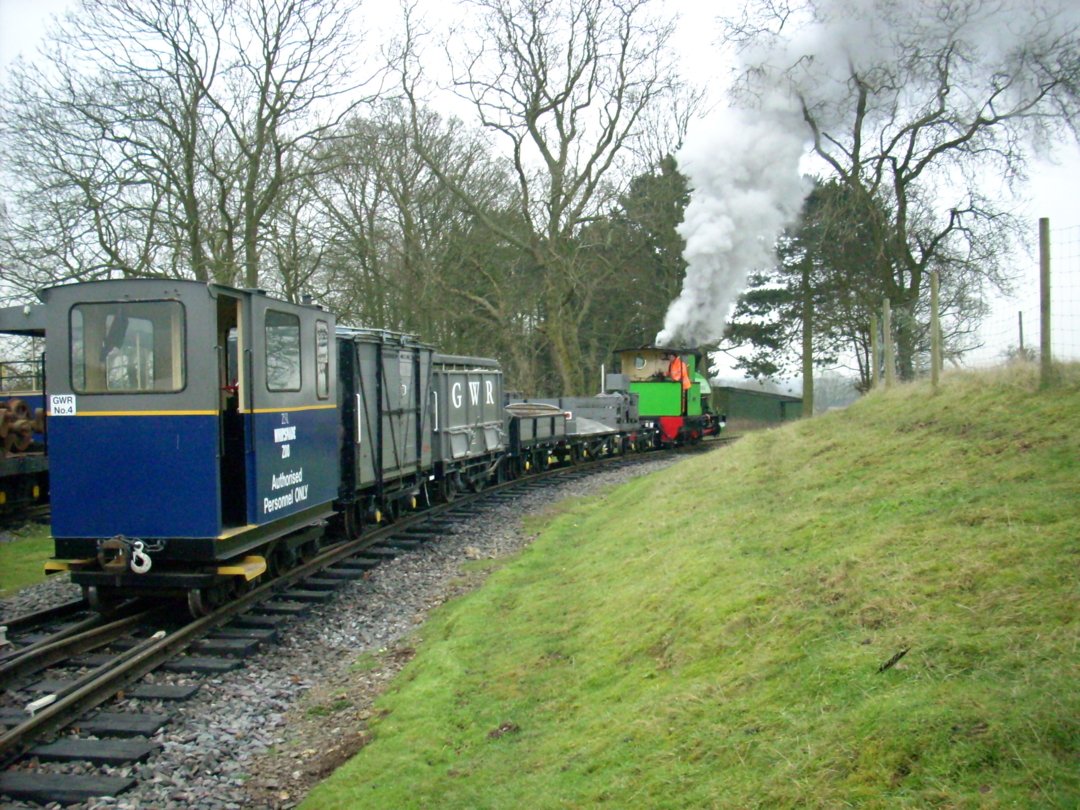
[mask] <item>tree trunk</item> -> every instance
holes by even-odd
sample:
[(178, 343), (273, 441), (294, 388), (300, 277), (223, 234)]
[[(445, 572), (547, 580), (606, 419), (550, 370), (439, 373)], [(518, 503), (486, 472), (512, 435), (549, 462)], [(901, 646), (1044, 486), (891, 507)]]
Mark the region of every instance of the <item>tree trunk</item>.
[(900, 379), (904, 381), (912, 381), (915, 377), (915, 358), (918, 351), (917, 325), (915, 320), (914, 307), (910, 302), (897, 307), (894, 311), (894, 317), (897, 353), (897, 368)]
[(550, 348), (555, 370), (559, 377), (561, 391), (566, 395), (576, 395), (583, 393), (585, 376), (582, 366), (582, 355), (579, 343), (577, 325), (572, 317), (567, 318), (560, 310), (552, 308), (548, 311), (544, 331)]
[(803, 322), (802, 327), (802, 371), (803, 379), (802, 400), (802, 415), (807, 418), (813, 416), (814, 410), (813, 347), (813, 303), (810, 285), (811, 263), (805, 259), (802, 268)]

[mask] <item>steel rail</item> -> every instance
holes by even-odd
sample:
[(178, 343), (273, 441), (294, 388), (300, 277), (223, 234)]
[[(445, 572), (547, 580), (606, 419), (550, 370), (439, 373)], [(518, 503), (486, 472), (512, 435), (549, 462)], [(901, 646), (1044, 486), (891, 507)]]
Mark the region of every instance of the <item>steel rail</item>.
[(25, 678), (68, 658), (105, 645), (129, 632), (161, 608), (146, 610), (76, 633), (57, 638), (46, 639), (42, 643), (20, 650), (18, 655), (0, 662), (0, 687), (9, 688), (12, 683)]
[[(309, 561), (260, 586), (219, 608), (210, 615), (193, 621), (181, 628), (157, 638), (151, 638), (131, 651), (119, 655), (117, 660), (99, 668), (100, 673), (77, 689), (58, 698), (27, 719), (0, 736), (0, 761), (5, 767), (27, 751), (33, 742), (45, 735), (62, 729), (162, 664), (177, 655), (208, 632), (298, 581), (357, 553), (395, 531), (426, 519), (428, 512), (407, 521), (401, 521), (352, 541), (335, 544)], [(120, 621), (136, 624), (146, 619), (152, 610)], [(100, 633), (120, 623), (115, 622), (95, 631)]]
[(9, 632), (22, 631), (43, 623), (79, 612), (88, 608), (88, 604), (85, 599), (80, 598), (75, 600), (67, 602), (35, 612), (18, 615), (9, 619), (0, 619), (0, 624), (7, 628)]
[(0, 687), (3, 687), (3, 670), (4, 662), (10, 661), (42, 648), (54, 642), (88, 631), (101, 625), (106, 621), (106, 617), (99, 615), (92, 615), (55, 633), (49, 635), (45, 638), (21, 647), (14, 647), (0, 654)]
[[(516, 478), (432, 507), (421, 513), (405, 517), (355, 538), (334, 543), (310, 560), (255, 588), (215, 610), (212, 614), (195, 620), (169, 633), (159, 633), (118, 656), (116, 660), (104, 665), (43, 707), (40, 700), (32, 704), (37, 709), (31, 717), (0, 736), (0, 765), (6, 767), (29, 750), (36, 739), (64, 728), (178, 654), (207, 633), (297, 582), (337, 563), (357, 555), (382, 540), (410, 527), (424, 524), (442, 513), (459, 508), (491, 493), (554, 477), (565, 472), (586, 470), (617, 461), (643, 461), (637, 453), (607, 456)], [(120, 621), (134, 624), (145, 619), (153, 611), (147, 611)], [(86, 634), (102, 633), (120, 622), (115, 622)]]

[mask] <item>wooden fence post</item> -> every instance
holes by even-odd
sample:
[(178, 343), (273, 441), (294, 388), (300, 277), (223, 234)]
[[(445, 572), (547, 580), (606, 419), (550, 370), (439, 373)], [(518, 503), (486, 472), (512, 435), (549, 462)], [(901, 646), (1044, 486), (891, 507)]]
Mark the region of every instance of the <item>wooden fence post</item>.
[(1040, 273), (1040, 300), (1041, 322), (1040, 351), (1040, 386), (1045, 387), (1050, 385), (1052, 380), (1051, 331), (1050, 249), (1050, 232), (1049, 219), (1044, 217), (1039, 219)]
[(931, 378), (932, 388), (936, 391), (939, 384), (942, 354), (939, 305), (939, 276), (937, 271), (932, 271), (931, 276)]
[(871, 390), (878, 388), (881, 382), (880, 375), (880, 351), (877, 314), (871, 314), (870, 335), (871, 348), (870, 353), (870, 386)]

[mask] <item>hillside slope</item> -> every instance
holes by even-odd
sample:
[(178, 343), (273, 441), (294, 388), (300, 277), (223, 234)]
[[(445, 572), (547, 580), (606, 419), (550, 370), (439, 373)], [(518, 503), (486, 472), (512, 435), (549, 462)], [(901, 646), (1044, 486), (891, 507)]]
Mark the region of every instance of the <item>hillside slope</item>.
[(1080, 531), (1080, 371), (1069, 369), (1065, 388), (1043, 394), (1029, 373), (949, 377), (937, 396), (921, 385), (869, 397), (845, 411), (750, 437), (549, 516), (537, 541), (478, 591), (441, 609), (424, 628), (418, 654), (382, 701), (372, 744), (311, 793), (304, 807), (611, 807), (1076, 806), (1080, 803), (1080, 693), (1077, 609)]

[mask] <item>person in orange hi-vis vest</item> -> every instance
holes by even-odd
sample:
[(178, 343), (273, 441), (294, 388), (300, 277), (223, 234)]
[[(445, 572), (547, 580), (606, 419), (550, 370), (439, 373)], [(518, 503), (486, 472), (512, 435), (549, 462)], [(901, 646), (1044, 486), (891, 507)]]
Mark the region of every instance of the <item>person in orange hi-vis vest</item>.
[(690, 389), (692, 384), (687, 364), (677, 354), (673, 354), (668, 369), (668, 375), (671, 380), (680, 382), (684, 392)]

